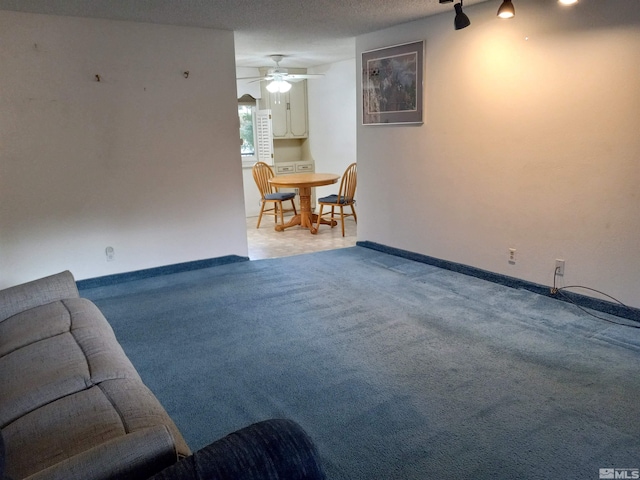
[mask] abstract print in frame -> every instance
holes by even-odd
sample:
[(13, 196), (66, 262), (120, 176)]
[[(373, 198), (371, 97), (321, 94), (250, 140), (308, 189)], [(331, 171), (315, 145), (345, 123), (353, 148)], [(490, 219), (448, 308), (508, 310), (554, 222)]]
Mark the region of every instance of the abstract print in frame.
[(424, 61), (424, 40), (365, 52), (362, 53), (363, 119), (363, 125), (369, 125), (415, 123), (423, 123), (423, 83)]

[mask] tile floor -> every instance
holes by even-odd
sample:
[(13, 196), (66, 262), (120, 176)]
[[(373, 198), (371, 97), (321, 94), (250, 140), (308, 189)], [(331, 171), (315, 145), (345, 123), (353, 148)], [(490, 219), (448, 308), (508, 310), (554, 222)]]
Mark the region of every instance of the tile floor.
[[(272, 216), (263, 216), (260, 228), (256, 229), (258, 216), (246, 218), (249, 256), (250, 260), (290, 256), (318, 251), (349, 247), (356, 245), (356, 223), (352, 217), (348, 217), (345, 221), (345, 237), (342, 237), (340, 221), (333, 229), (327, 225), (322, 225), (316, 235), (312, 235), (309, 230), (298, 227), (292, 227), (282, 232), (277, 232), (274, 228), (275, 224)], [(290, 217), (285, 216), (285, 224)]]

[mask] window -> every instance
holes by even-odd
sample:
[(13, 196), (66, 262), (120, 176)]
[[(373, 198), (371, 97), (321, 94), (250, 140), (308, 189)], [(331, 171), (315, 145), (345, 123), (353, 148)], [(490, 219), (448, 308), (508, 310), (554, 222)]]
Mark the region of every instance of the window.
[(241, 155), (243, 167), (252, 167), (256, 161), (262, 161), (272, 165), (273, 162), (273, 147), (271, 117), (269, 110), (257, 110), (257, 100), (249, 95), (243, 95), (238, 101), (239, 128), (241, 144)]
[(240, 124), (241, 153), (243, 162), (249, 160), (253, 161), (257, 160), (256, 153), (256, 148), (255, 141), (256, 137), (255, 118), (256, 109), (255, 102), (252, 106), (251, 104), (240, 103), (238, 106), (238, 112)]

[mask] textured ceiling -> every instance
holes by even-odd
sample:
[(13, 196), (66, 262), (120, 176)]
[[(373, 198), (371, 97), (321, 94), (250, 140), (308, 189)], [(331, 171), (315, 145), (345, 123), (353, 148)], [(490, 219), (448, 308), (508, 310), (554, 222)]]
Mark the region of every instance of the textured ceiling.
[[(287, 57), (280, 63), (284, 67), (309, 67), (355, 57), (354, 36), (451, 10), (453, 20), (453, 3), (440, 5), (438, 0), (265, 0), (259, 1), (237, 0), (0, 0), (0, 10), (5, 10), (84, 17), (233, 30), (235, 34), (237, 65), (251, 67), (270, 65), (269, 54), (282, 54)], [(488, 0), (466, 0), (466, 6)]]

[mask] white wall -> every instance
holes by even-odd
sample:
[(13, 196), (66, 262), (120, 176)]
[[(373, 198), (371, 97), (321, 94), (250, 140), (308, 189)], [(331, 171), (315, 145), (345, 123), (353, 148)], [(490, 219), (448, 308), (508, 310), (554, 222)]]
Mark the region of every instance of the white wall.
[[(0, 288), (69, 268), (80, 279), (232, 254), (247, 256), (247, 252), (238, 133), (233, 32), (6, 12), (0, 14)], [(115, 247), (115, 261), (107, 263), (104, 251), (107, 246)]]
[(253, 174), (252, 167), (243, 167), (244, 196), (245, 208), (244, 213), (246, 217), (256, 217), (259, 215), (261, 204), (261, 196), (254, 179), (253, 178)]
[[(363, 51), (426, 38), (426, 118), (423, 126), (361, 126), (361, 95), (358, 99), (359, 226), (358, 240), (367, 240), (547, 285), (552, 284), (555, 258), (566, 259), (566, 274), (561, 284), (582, 285), (601, 290), (630, 305), (640, 308), (640, 188), (640, 61), (640, 11), (635, 0), (619, 0), (615, 2), (581, 2), (569, 10), (553, 2), (517, 2), (517, 17), (508, 21), (497, 19), (495, 3), (483, 3), (465, 9), (473, 24), (460, 32), (453, 29), (453, 12), (359, 37), (356, 42), (358, 63)], [(511, 266), (507, 260), (508, 247), (517, 248), (517, 263)]]
[[(308, 95), (309, 130), (309, 140), (311, 155), (315, 162), (316, 172), (337, 173), (342, 174), (348, 165), (356, 161), (356, 124), (357, 118), (356, 111), (356, 63), (353, 59), (308, 69), (308, 73), (321, 73), (325, 75), (322, 79), (311, 79), (307, 81)], [(340, 184), (316, 188), (316, 198), (336, 193)]]

